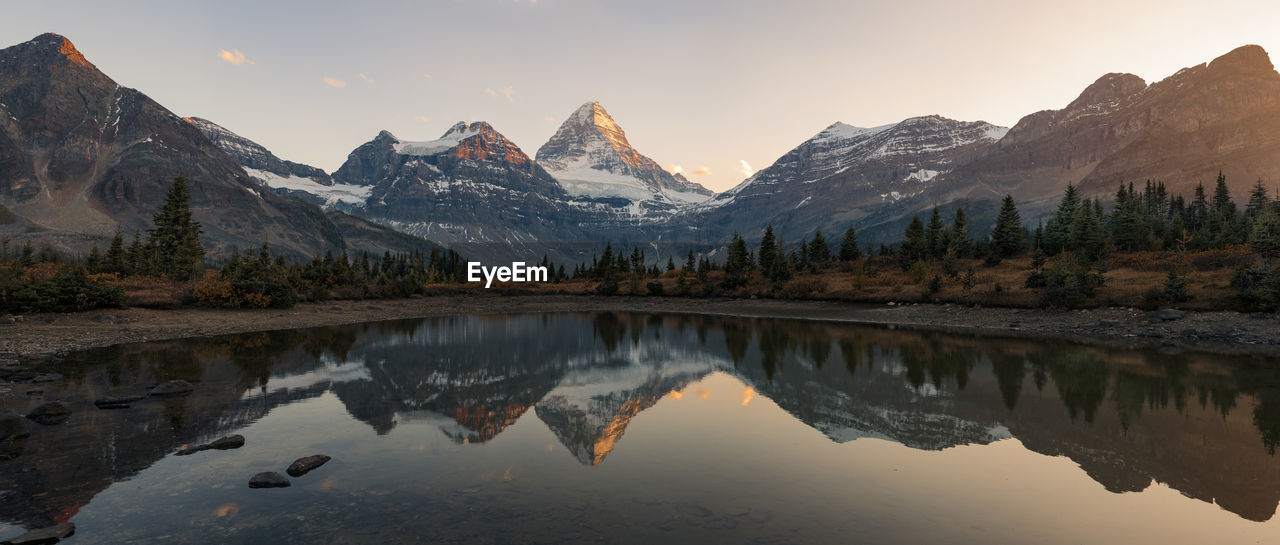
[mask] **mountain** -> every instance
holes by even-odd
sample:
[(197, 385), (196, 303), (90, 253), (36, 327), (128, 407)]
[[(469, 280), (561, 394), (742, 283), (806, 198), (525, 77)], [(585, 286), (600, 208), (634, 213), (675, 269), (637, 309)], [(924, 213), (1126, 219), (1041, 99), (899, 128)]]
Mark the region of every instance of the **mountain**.
[(651, 159), (641, 154), (630, 145), (622, 128), (612, 119), (598, 101), (582, 105), (563, 123), (552, 137), (536, 152), (536, 161), (572, 195), (599, 198), (620, 198), (635, 202), (649, 201), (661, 208), (704, 201), (715, 193), (679, 175), (667, 172)]
[(126, 231), (147, 228), (174, 177), (184, 174), (189, 185), (193, 215), (204, 226), (204, 242), (217, 253), (230, 246), (251, 247), (268, 240), (281, 251), (304, 255), (342, 246), (341, 232), (313, 205), (263, 191), (230, 156), (220, 150), (199, 130), (140, 92), (121, 86), (97, 69), (65, 37), (46, 33), (30, 41), (0, 50), (0, 203), (31, 224), (32, 237), (68, 250), (83, 251), (91, 238), (107, 236), (118, 227)]
[(352, 152), (345, 163), (331, 176), (336, 184), (368, 190), (368, 197), (353, 213), (404, 232), (448, 244), (469, 256), (498, 259), (525, 258), (530, 261), (548, 253), (556, 260), (581, 259), (579, 247), (593, 247), (604, 239), (600, 233), (610, 222), (623, 221), (630, 210), (615, 200), (576, 198), (568, 194), (558, 181), (513, 143), (486, 122), (458, 123), (432, 141), (403, 141), (385, 130)]
[(787, 153), (770, 166), (756, 173), (736, 187), (685, 214), (684, 221), (719, 230), (726, 235), (735, 231), (751, 237), (762, 233), (765, 222), (772, 222), (777, 233), (790, 240), (798, 240), (820, 228), (832, 233), (842, 232), (847, 226), (876, 215), (881, 209), (922, 193), (934, 184), (938, 177), (986, 153), (1009, 130), (982, 121), (972, 122), (957, 121), (934, 115), (907, 119), (895, 124), (871, 128), (861, 128), (841, 123), (835, 123)]
[(266, 148), (215, 123), (198, 117), (187, 117), (183, 119), (190, 123), (204, 134), (217, 147), (233, 157), (251, 176), (265, 183), (278, 178), (304, 178), (322, 186), (332, 186), (333, 182), (329, 175), (319, 168), (280, 159)]
[(991, 151), (945, 175), (928, 200), (994, 199), (1006, 193), (1042, 209), (1050, 207), (1069, 183), (1077, 185), (1085, 195), (1112, 196), (1120, 183), (1162, 180), (1173, 194), (1190, 197), (1197, 183), (1209, 185), (1222, 170), (1235, 197), (1242, 201), (1256, 180), (1280, 180), (1280, 76), (1263, 48), (1248, 44), (1207, 63), (1187, 68), (1149, 85), (1136, 75), (1115, 73), (1102, 76), (1063, 109), (1037, 112), (1022, 118)]

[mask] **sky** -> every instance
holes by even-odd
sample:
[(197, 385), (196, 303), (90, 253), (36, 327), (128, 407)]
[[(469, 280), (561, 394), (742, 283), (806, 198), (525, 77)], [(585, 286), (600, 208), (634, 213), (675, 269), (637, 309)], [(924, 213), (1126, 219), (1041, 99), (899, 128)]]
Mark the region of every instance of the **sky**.
[(1153, 82), (1249, 43), (1280, 52), (1280, 1), (1097, 0), (1030, 2), (1025, 0), (775, 1), (444, 0), (440, 1), (285, 2), (221, 0), (215, 2), (79, 1), (44, 2), (7, 0), (0, 21), (0, 47), (21, 43), (47, 31), (66, 35), (89, 60), (122, 85), (139, 89), (179, 115), (204, 117), (267, 147), (280, 157), (334, 171), (353, 149), (385, 129), (403, 140), (432, 140), (458, 121), (487, 121), (532, 156), (571, 112), (585, 102), (601, 101), (638, 151), (716, 191), (724, 191), (836, 121), (868, 128), (928, 114), (1011, 126), (1028, 113), (1065, 106), (1098, 77), (1109, 72), (1131, 72)]

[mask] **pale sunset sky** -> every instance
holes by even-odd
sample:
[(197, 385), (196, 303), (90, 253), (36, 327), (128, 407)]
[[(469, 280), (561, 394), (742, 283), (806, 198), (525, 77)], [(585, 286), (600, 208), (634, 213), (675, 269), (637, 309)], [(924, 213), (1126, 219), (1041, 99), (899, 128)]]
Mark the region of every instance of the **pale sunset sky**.
[(281, 157), (334, 171), (352, 150), (385, 128), (405, 140), (434, 140), (456, 121), (488, 121), (531, 156), (577, 106), (600, 100), (639, 151), (668, 167), (680, 166), (692, 179), (720, 192), (743, 180), (746, 165), (759, 170), (836, 120), (869, 128), (928, 113), (1011, 126), (1029, 112), (1063, 107), (1104, 72), (1130, 72), (1152, 82), (1250, 43), (1280, 52), (1280, 1), (1097, 0), (1040, 3), (1017, 0), (826, 1), (568, 0), (322, 1), (294, 3), (228, 0), (201, 2), (121, 1), (6, 2), (0, 25), (0, 48), (49, 32), (66, 35), (93, 63), (122, 85), (139, 89), (179, 115), (205, 117), (265, 146)]

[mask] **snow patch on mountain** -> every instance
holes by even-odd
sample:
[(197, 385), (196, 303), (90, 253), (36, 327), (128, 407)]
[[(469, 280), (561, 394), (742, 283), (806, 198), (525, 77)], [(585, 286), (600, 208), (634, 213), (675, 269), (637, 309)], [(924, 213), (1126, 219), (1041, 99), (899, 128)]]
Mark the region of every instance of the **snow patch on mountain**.
[(440, 138), (435, 140), (418, 142), (408, 141), (397, 141), (393, 146), (397, 154), (422, 156), (435, 155), (445, 152), (459, 145), (463, 140), (479, 134), (481, 126), (477, 123), (469, 126), (461, 121), (452, 127)]
[(248, 174), (270, 188), (307, 192), (325, 201), (325, 206), (330, 207), (339, 203), (362, 206), (370, 195), (372, 187), (342, 184), (324, 185), (318, 183), (311, 179), (297, 176), (283, 176), (263, 170), (244, 168)]

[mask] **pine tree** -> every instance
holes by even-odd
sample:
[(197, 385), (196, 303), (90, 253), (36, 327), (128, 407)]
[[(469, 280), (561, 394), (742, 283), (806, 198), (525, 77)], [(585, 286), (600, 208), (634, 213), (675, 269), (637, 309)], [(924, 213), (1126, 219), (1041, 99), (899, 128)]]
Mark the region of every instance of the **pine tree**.
[[(666, 272), (670, 272), (675, 270), (675, 266), (673, 258), (669, 256), (669, 260), (667, 265), (666, 268)], [(563, 266), (560, 267), (563, 268)]]
[(759, 247), (758, 260), (760, 268), (766, 275), (770, 274), (778, 257), (777, 254), (778, 250), (774, 233), (771, 223), (767, 226)]
[(1270, 199), (1268, 195), (1268, 191), (1262, 180), (1258, 179), (1251, 193), (1246, 209), (1246, 214), (1250, 217), (1256, 217), (1268, 209), (1270, 204)]
[(94, 273), (94, 274), (102, 272), (103, 257), (96, 243), (92, 247), (90, 253), (86, 259), (86, 268), (89, 273)]
[(1026, 244), (1026, 237), (1022, 226), (1021, 218), (1012, 195), (1007, 195), (1004, 199), (991, 235), (994, 254), (1000, 258), (1007, 258), (1015, 256), (1024, 251)]
[(849, 262), (857, 260), (861, 258), (861, 253), (854, 228), (851, 225), (846, 231), (843, 238), (840, 249), (839, 257), (841, 261)]
[(684, 272), (689, 273), (694, 271), (696, 267), (694, 252), (691, 248), (688, 253), (688, 256), (683, 268)]
[(1043, 246), (1047, 254), (1054, 255), (1066, 249), (1068, 244), (1070, 227), (1080, 203), (1080, 198), (1077, 190), (1073, 185), (1069, 184), (1055, 213), (1045, 228)]
[(953, 219), (953, 223), (949, 237), (952, 245), (956, 251), (957, 257), (966, 257), (970, 255), (972, 251), (972, 242), (970, 238), (969, 226), (967, 217), (962, 208), (957, 208)]
[(201, 225), (193, 220), (189, 207), (189, 196), (184, 176), (179, 175), (174, 181), (166, 195), (165, 201), (161, 208), (153, 217), (154, 228), (149, 232), (148, 245), (154, 248), (153, 258), (158, 272), (168, 275), (176, 280), (188, 280), (198, 275), (202, 269), (202, 262), (205, 252), (199, 240), (202, 230)]
[(830, 261), (830, 249), (820, 230), (815, 230), (814, 239), (809, 243), (808, 252), (809, 262), (815, 271), (826, 264)]
[(123, 241), (123, 236), (121, 231), (117, 229), (111, 241), (103, 263), (104, 272), (122, 275), (126, 273), (126, 258)]
[(1089, 205), (1086, 200), (1085, 205), (1078, 207), (1070, 225), (1068, 241), (1068, 247), (1077, 251), (1090, 262), (1100, 257), (1105, 245), (1105, 235), (1101, 217), (1096, 212), (1096, 208)]
[(1260, 254), (1269, 265), (1275, 260), (1280, 259), (1280, 214), (1275, 206), (1268, 206), (1255, 220), (1249, 236), (1249, 243), (1251, 248)]
[(128, 248), (127, 253), (127, 273), (135, 275), (146, 275), (151, 273), (148, 266), (148, 259), (146, 253), (146, 248), (141, 238), (140, 232), (135, 230), (133, 241)]
[(26, 240), (22, 249), (19, 261), (22, 267), (29, 267), (35, 264), (34, 253), (34, 249), (30, 240)]
[(935, 206), (932, 211), (930, 219), (925, 231), (926, 249), (929, 259), (936, 259), (940, 258), (945, 254), (948, 241), (945, 235), (944, 227), (938, 207)]
[(751, 268), (745, 240), (735, 232), (728, 247), (724, 268), (725, 272), (724, 286), (731, 288), (739, 286), (745, 283), (746, 272)]
[(904, 242), (901, 244), (900, 255), (901, 263), (904, 268), (909, 267), (919, 260), (924, 259), (928, 249), (924, 225), (917, 214), (913, 218), (906, 229)]

